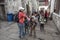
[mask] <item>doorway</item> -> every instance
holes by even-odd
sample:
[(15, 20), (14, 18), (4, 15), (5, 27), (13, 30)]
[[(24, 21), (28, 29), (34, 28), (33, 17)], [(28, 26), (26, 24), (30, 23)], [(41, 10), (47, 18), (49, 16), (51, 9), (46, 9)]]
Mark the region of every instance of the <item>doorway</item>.
[(0, 5), (0, 20), (6, 20), (5, 8), (4, 5)]
[(28, 4), (26, 4), (27, 14), (29, 17), (30, 13), (30, 8)]

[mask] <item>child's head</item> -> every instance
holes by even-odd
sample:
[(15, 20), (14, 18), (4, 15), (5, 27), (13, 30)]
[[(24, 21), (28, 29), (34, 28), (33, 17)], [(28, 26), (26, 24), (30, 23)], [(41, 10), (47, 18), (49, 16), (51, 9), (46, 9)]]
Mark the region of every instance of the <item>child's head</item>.
[(32, 13), (32, 17), (34, 14), (35, 13)]
[(33, 12), (32, 15), (33, 17), (33, 15), (36, 16), (37, 14), (37, 12)]
[(35, 18), (31, 17), (31, 21), (34, 21), (34, 19)]
[(37, 12), (34, 12), (34, 16), (37, 16)]

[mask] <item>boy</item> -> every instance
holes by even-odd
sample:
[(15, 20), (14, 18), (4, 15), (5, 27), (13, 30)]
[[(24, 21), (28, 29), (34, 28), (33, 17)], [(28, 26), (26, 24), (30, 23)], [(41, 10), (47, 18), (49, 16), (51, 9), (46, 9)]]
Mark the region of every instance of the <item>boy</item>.
[(31, 28), (30, 32), (30, 36), (32, 36), (32, 32), (34, 32), (34, 37), (36, 37), (36, 33), (35, 29), (37, 24), (35, 20), (34, 21), (34, 17), (32, 17), (30, 21), (30, 28)]

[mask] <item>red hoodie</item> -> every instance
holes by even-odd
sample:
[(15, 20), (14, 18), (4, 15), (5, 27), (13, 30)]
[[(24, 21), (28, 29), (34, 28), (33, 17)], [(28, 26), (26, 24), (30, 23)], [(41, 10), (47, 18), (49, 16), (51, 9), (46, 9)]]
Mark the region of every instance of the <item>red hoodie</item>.
[(19, 23), (24, 23), (25, 19), (26, 16), (24, 12), (19, 12), (18, 19), (19, 17)]

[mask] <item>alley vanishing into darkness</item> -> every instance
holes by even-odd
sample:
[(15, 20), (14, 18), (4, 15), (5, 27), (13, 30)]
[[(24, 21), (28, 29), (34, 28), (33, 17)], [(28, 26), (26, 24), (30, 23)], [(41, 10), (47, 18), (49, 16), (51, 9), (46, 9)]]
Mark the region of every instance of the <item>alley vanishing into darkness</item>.
[[(40, 39), (45, 40), (60, 40), (60, 35), (56, 33), (58, 32), (56, 27), (54, 23), (54, 22), (49, 20), (45, 25), (45, 33), (40, 32), (40, 29), (39, 24), (37, 25), (36, 30), (36, 36), (38, 37), (34, 38), (33, 35), (31, 38), (28, 34), (23, 40), (42, 40)], [(17, 23), (12, 22), (11, 24), (7, 22), (1, 22), (1, 26), (2, 26), (0, 30), (0, 40), (20, 40), (22, 39), (19, 39), (18, 34), (18, 28)]]

